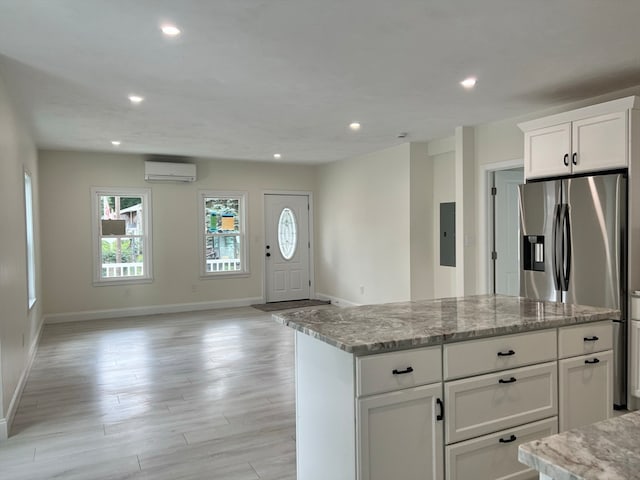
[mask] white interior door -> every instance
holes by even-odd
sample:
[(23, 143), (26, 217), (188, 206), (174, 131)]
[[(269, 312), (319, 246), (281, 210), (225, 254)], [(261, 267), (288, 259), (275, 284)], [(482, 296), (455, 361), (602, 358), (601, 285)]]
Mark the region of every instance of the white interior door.
[(519, 281), (520, 275), (519, 270), (520, 266), (519, 259), (519, 240), (518, 193), (517, 186), (524, 183), (523, 169), (497, 170), (494, 175), (496, 192), (495, 199), (494, 233), (496, 258), (494, 264), (495, 294), (519, 295)]
[(297, 300), (310, 298), (310, 252), (309, 225), (309, 195), (285, 195), (265, 194), (265, 213), (266, 241), (265, 245), (266, 301), (271, 302)]

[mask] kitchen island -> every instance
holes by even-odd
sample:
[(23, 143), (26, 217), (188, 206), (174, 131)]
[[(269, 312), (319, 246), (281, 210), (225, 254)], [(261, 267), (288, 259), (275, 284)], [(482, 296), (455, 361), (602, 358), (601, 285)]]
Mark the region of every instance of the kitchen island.
[(640, 410), (628, 414), (524, 444), (519, 447), (519, 460), (540, 473), (540, 480), (640, 480)]
[[(575, 423), (607, 418), (611, 409), (612, 345), (611, 320), (619, 318), (619, 311), (495, 295), (478, 296), (333, 309), (312, 310), (275, 314), (275, 320), (296, 330), (296, 431), (298, 480), (441, 479), (460, 480), (468, 478), (529, 478), (533, 473), (517, 461), (517, 447), (521, 443), (550, 435)], [(591, 381), (584, 384), (585, 368)], [(558, 378), (567, 375), (558, 389)]]

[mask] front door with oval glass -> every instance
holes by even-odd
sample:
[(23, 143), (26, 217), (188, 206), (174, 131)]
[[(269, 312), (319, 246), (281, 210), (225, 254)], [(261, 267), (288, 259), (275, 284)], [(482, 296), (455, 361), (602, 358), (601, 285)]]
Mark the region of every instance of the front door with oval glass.
[(265, 249), (266, 301), (273, 302), (306, 299), (310, 298), (310, 259), (309, 228), (309, 195), (287, 195), (265, 194), (265, 215), (266, 237)]

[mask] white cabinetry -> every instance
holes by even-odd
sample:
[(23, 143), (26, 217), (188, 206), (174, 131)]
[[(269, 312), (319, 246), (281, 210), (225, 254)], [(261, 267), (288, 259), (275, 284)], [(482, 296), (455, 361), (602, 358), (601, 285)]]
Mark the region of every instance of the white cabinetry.
[[(363, 480), (441, 480), (443, 476), (443, 419), (444, 407), (442, 399), (442, 350), (440, 346), (386, 353), (356, 358), (358, 479)], [(389, 392), (375, 395), (370, 395), (379, 392)]]
[(439, 384), (419, 387), (362, 398), (358, 400), (359, 480), (380, 480), (393, 479), (404, 480), (443, 479), (443, 437), (442, 422), (438, 418), (441, 410), (442, 386)]
[(630, 97), (518, 124), (524, 133), (524, 157), (525, 175), (526, 179), (560, 176), (624, 168), (629, 165), (630, 139), (630, 110), (636, 106), (637, 97)]
[(559, 335), (559, 403), (560, 407), (559, 420), (559, 430), (560, 432), (610, 418), (613, 404), (613, 374), (612, 325), (609, 321), (590, 324), (560, 328)]
[(631, 369), (630, 367), (631, 377), (630, 390), (632, 395), (636, 397), (640, 397), (640, 321), (630, 321), (631, 335)]
[(443, 353), (445, 410), (445, 470), (447, 480), (537, 479), (535, 472), (517, 461), (517, 445), (557, 432), (558, 395), (557, 390), (557, 329), (445, 344)]

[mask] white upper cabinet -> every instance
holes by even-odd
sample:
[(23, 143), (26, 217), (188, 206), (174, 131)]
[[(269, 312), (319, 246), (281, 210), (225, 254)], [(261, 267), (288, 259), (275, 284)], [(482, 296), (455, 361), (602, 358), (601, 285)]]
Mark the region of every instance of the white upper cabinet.
[(629, 129), (629, 112), (638, 104), (638, 97), (634, 96), (579, 109), (519, 124), (524, 133), (524, 153), (525, 175), (526, 179), (552, 177), (624, 168), (628, 167), (630, 146)]

